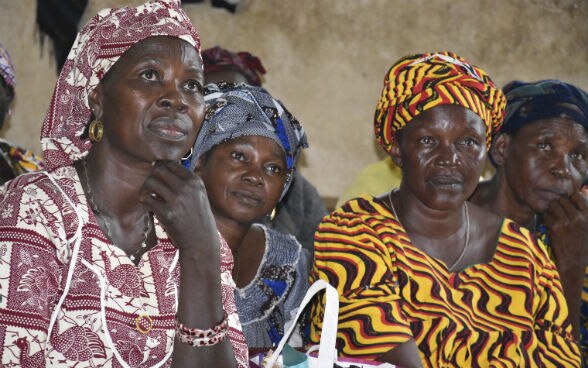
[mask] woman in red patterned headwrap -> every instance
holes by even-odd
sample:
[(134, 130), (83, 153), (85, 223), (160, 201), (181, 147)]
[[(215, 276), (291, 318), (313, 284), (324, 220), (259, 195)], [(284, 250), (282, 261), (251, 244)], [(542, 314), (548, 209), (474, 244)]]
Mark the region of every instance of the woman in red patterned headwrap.
[[(386, 78), (375, 116), (376, 139), (402, 170), (402, 180), (399, 188), (380, 197), (365, 196), (351, 200), (322, 220), (315, 238), (315, 263), (311, 279), (325, 279), (341, 293), (337, 347), (340, 354), (375, 359), (408, 367), (507, 367), (540, 366), (575, 367), (580, 365), (578, 347), (573, 339), (561, 285), (555, 266), (533, 235), (510, 220), (499, 217), (466, 201), (474, 191), (483, 168), (492, 134), (500, 125), (504, 116), (505, 97), (484, 71), (450, 52), (406, 56), (392, 66)], [(323, 309), (319, 301), (312, 310), (311, 339), (319, 341)]]
[(8, 183), (0, 194), (0, 342), (0, 362), (4, 366), (42, 367), (47, 366), (112, 367), (247, 367), (247, 349), (236, 312), (231, 275), (232, 259), (228, 246), (217, 231), (201, 179), (178, 162), (191, 149), (204, 116), (203, 75), (199, 37), (177, 0), (159, 0), (133, 8), (106, 9), (98, 13), (80, 32), (59, 77), (42, 130), (41, 138), (47, 171), (24, 175)]

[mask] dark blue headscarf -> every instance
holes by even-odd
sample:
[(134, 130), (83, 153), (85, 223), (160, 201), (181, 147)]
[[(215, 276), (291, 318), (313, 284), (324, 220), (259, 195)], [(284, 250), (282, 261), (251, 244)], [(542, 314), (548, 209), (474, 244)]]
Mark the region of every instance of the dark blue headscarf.
[(573, 120), (588, 130), (588, 96), (586, 92), (576, 86), (556, 80), (542, 80), (531, 83), (527, 83), (519, 81), (513, 81), (507, 84), (503, 89), (507, 99), (506, 114), (504, 121), (499, 133), (514, 133), (523, 126), (538, 120), (553, 118), (567, 118)]

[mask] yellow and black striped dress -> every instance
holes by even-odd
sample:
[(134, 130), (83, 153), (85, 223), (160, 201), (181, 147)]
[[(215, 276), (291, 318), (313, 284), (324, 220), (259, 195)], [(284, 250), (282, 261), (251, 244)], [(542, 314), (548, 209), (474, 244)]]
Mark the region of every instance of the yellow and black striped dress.
[[(449, 272), (444, 263), (429, 256), (412, 245), (403, 227), (382, 202), (370, 196), (352, 200), (322, 220), (315, 238), (315, 262), (310, 281), (323, 278), (339, 290), (340, 304), (337, 349), (343, 355), (374, 359), (400, 344), (414, 338), (418, 346), (421, 358), (426, 367), (536, 367), (576, 367), (580, 365), (579, 350), (571, 334), (571, 327), (567, 319), (567, 309), (556, 268), (540, 245), (528, 231), (507, 219), (503, 221), (495, 254), (491, 262), (472, 266), (456, 273)], [(318, 343), (323, 311), (321, 300), (312, 307), (311, 340)]]

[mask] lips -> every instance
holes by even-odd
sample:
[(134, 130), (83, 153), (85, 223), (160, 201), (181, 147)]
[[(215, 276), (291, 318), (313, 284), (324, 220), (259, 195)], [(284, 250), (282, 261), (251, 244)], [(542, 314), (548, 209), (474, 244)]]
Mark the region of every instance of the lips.
[(456, 190), (463, 187), (463, 180), (459, 177), (447, 175), (438, 175), (440, 176), (435, 176), (429, 179), (428, 181), (435, 186), (443, 188)]
[(163, 139), (173, 141), (178, 141), (183, 139), (188, 133), (189, 128), (187, 126), (186, 122), (180, 119), (176, 118), (165, 117), (161, 117), (154, 120), (149, 123), (148, 128), (154, 134)]
[(561, 191), (548, 189), (541, 189), (537, 191), (540, 196), (540, 197), (549, 202), (556, 200), (563, 196), (567, 196), (567, 193)]
[(262, 205), (263, 203), (263, 198), (262, 196), (250, 191), (244, 190), (238, 190), (240, 191), (236, 191), (232, 192), (233, 196), (240, 202), (250, 206), (253, 206), (257, 207)]

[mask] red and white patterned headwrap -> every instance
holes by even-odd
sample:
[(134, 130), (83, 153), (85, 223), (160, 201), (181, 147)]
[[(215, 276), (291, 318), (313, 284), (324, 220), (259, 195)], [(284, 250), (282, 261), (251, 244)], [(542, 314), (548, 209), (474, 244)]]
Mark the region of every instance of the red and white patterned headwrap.
[(158, 0), (133, 8), (129, 7), (106, 9), (102, 10), (88, 22), (78, 34), (59, 76), (41, 132), (41, 143), (47, 170), (68, 165), (86, 156), (91, 146), (91, 140), (80, 138), (91, 116), (88, 100), (88, 96), (115, 63), (130, 47), (146, 38), (153, 36), (172, 36), (181, 38), (191, 44), (200, 54), (200, 41), (199, 36), (187, 15), (181, 8), (179, 0)]

